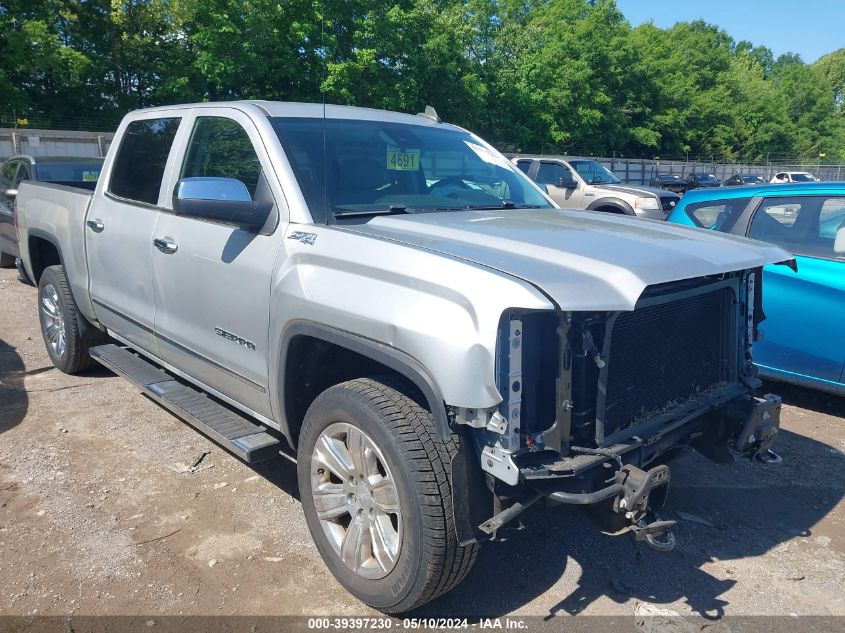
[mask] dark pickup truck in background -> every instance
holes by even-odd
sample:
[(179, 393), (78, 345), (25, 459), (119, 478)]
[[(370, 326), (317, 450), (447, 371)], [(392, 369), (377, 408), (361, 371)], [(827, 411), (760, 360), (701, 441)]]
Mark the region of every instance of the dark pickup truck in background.
[(23, 281), (28, 282), (28, 278), (19, 260), (20, 255), (15, 217), (15, 203), (19, 184), (24, 181), (38, 181), (86, 189), (93, 191), (102, 168), (104, 158), (63, 157), (35, 157), (24, 155), (18, 155), (7, 160), (0, 168), (0, 267), (11, 267), (17, 264)]

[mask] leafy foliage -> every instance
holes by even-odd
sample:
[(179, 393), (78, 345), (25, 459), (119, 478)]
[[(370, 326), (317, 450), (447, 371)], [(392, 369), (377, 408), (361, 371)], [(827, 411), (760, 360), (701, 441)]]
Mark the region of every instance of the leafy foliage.
[(331, 102), (415, 112), (433, 104), (443, 118), (481, 132), (504, 149), (632, 156), (704, 155), (724, 159), (760, 160), (790, 156), (845, 161), (845, 48), (808, 65), (793, 53), (775, 58), (769, 49), (744, 41), (737, 42), (717, 27), (698, 20), (661, 29), (649, 23), (632, 28), (612, 0), (199, 0), (2, 0), (0, 7), (0, 110), (4, 121), (26, 117), (45, 125), (85, 125), (86, 121), (114, 121), (129, 109), (176, 102), (252, 98)]

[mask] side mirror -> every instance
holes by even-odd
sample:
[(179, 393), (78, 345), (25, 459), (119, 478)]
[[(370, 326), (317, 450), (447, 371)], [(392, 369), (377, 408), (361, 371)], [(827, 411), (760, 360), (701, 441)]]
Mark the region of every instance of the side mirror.
[(5, 190), (4, 194), (8, 199), (13, 200), (17, 197), (18, 191), (16, 188), (11, 188)]
[(179, 180), (173, 193), (173, 209), (175, 214), (188, 217), (194, 217), (236, 226), (255, 231), (260, 230), (266, 222), (272, 209), (272, 203), (253, 201), (245, 184), (237, 179), (217, 177), (196, 177)]
[(567, 177), (563, 177), (559, 178), (558, 183), (557, 183), (559, 187), (567, 189), (573, 189), (577, 188), (577, 182), (571, 176)]
[(834, 244), (834, 253), (838, 256), (845, 256), (845, 223), (843, 223), (837, 230), (835, 237)]

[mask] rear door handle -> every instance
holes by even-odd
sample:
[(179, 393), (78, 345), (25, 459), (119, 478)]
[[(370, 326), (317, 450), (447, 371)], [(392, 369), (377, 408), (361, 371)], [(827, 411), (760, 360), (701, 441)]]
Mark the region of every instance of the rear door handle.
[(168, 238), (154, 238), (153, 243), (161, 252), (169, 254), (175, 253), (178, 249), (178, 244)]
[(99, 233), (104, 230), (104, 224), (101, 220), (97, 219), (89, 219), (86, 223), (89, 228), (94, 232)]

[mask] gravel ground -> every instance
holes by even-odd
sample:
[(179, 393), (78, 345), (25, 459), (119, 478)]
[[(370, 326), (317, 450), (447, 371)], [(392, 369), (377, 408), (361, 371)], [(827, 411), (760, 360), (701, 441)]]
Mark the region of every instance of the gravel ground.
[[(172, 615), (183, 614), (302, 615), (373, 614), (338, 585), (320, 560), (308, 533), (298, 499), (294, 464), (282, 458), (254, 467), (247, 466), (141, 395), (130, 384), (102, 369), (71, 377), (54, 370), (43, 347), (37, 320), (35, 290), (19, 283), (12, 269), (0, 273), (0, 615)], [(766, 387), (784, 396), (783, 429), (777, 448), (784, 458), (782, 466), (768, 466), (742, 461), (720, 467), (691, 452), (675, 462), (668, 508), (679, 520), (676, 551), (664, 555), (634, 543), (629, 537), (609, 537), (596, 530), (584, 513), (563, 507), (531, 509), (519, 525), (502, 531), (502, 539), (484, 546), (473, 571), (458, 589), (421, 610), (425, 616), (563, 616), (582, 613), (633, 617), (644, 609), (662, 608), (683, 615), (845, 615), (845, 400), (779, 384)], [(200, 459), (195, 471), (184, 471)]]

